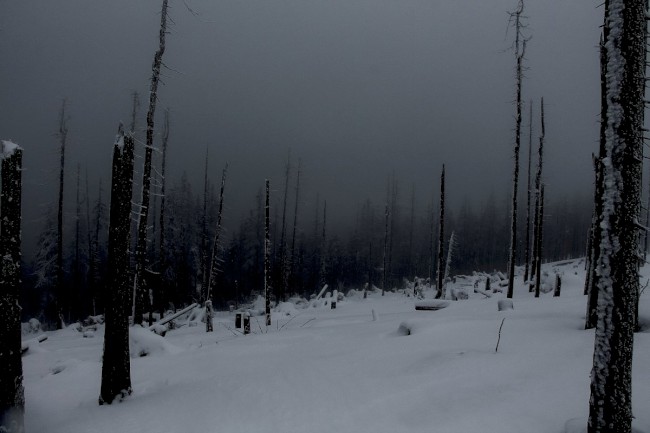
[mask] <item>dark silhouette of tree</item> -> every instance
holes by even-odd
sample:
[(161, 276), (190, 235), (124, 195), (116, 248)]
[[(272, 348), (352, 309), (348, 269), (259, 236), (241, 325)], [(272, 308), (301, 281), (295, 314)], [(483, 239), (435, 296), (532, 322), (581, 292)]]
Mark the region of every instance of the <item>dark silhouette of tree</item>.
[(439, 299), (442, 295), (442, 289), (444, 282), (443, 280), (444, 276), (444, 231), (445, 209), (445, 166), (444, 163), (442, 167), (440, 193), (439, 219), (438, 240), (438, 250), (437, 254), (438, 262), (436, 275), (437, 275), (436, 293), (435, 297)]
[(2, 141), (1, 186), (0, 211), (2, 218), (0, 231), (0, 304), (0, 362), (0, 431), (11, 433), (20, 433), (24, 431), (24, 407), (25, 403), (21, 354), (21, 329), (20, 322), (21, 308), (19, 304), (21, 257), (21, 245), (22, 153), (22, 149), (12, 142)]
[(138, 215), (137, 241), (135, 252), (135, 259), (136, 265), (134, 291), (134, 324), (141, 324), (143, 320), (143, 315), (147, 298), (147, 289), (145, 281), (145, 270), (147, 263), (147, 232), (150, 196), (154, 125), (154, 121), (162, 57), (165, 51), (165, 37), (167, 30), (167, 14), (168, 0), (163, 0), (162, 4), (161, 19), (159, 34), (159, 47), (155, 54), (152, 69), (149, 105), (147, 116), (147, 122), (145, 156), (142, 181), (142, 193)]
[(114, 148), (112, 172), (109, 235), (108, 276), (108, 291), (106, 298), (104, 350), (102, 368), (102, 378), (99, 404), (111, 404), (116, 398), (121, 400), (132, 393), (131, 385), (130, 370), (128, 317), (130, 304), (130, 256), (129, 251), (131, 219), (131, 204), (134, 151), (134, 141), (131, 135), (124, 136), (121, 124)]
[(522, 32), (524, 25), (522, 22), (524, 6), (523, 0), (519, 0), (518, 5), (515, 11), (510, 13), (510, 18), (515, 31), (515, 36), (514, 51), (516, 59), (516, 118), (515, 137), (514, 158), (513, 181), (513, 187), (511, 207), (511, 220), (510, 247), (508, 267), (508, 280), (507, 297), (512, 299), (514, 286), (514, 273), (516, 261), (517, 239), (517, 202), (518, 188), (519, 166), (519, 155), (521, 138), (522, 106), (521, 98), (522, 92), (523, 70), (523, 62), (525, 54), (527, 39), (523, 37)]

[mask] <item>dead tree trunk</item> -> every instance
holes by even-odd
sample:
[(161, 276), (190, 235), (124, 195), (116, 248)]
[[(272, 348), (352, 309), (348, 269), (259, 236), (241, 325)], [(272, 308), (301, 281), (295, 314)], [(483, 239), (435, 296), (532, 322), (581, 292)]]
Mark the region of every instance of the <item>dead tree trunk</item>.
[(208, 167), (209, 151), (207, 147), (206, 148), (204, 179), (203, 210), (201, 221), (202, 226), (201, 249), (201, 258), (200, 267), (202, 280), (201, 281), (201, 295), (203, 302), (208, 301), (209, 285), (211, 268), (208, 262), (208, 247), (209, 249), (208, 240), (207, 216), (208, 198)]
[(147, 264), (147, 232), (149, 209), (151, 178), (154, 125), (154, 120), (157, 98), (157, 93), (162, 59), (165, 49), (165, 39), (167, 24), (167, 12), (168, 0), (163, 0), (162, 4), (161, 21), (159, 35), (159, 48), (155, 54), (152, 69), (149, 106), (147, 116), (147, 123), (145, 156), (142, 181), (142, 194), (140, 203), (135, 254), (136, 269), (135, 271), (133, 320), (135, 324), (142, 324), (145, 305), (148, 298), (145, 282), (145, 268)]
[(530, 251), (530, 240), (531, 192), (531, 171), (532, 149), (533, 125), (533, 103), (531, 99), (529, 114), (529, 139), (528, 158), (527, 181), (527, 197), (526, 230), (525, 237), (524, 282), (527, 282), (529, 277)]
[(382, 291), (382, 296), (384, 296), (386, 288), (387, 280), (388, 254), (389, 244), (389, 228), (390, 212), (388, 202), (385, 208), (385, 226), (384, 245), (383, 258)]
[(630, 433), (632, 429), (632, 365), (636, 311), (639, 290), (638, 259), (638, 238), (641, 180), (643, 157), (643, 124), (644, 120), (647, 25), (647, 0), (606, 0), (603, 31), (607, 70), (605, 81), (606, 112), (605, 151), (603, 158), (603, 205), (600, 228), (601, 234), (600, 251), (596, 264), (599, 276), (597, 314), (587, 433)]
[(57, 225), (57, 258), (56, 263), (57, 275), (56, 282), (55, 309), (57, 329), (63, 328), (64, 324), (64, 314), (69, 312), (69, 303), (70, 297), (64, 287), (63, 252), (63, 218), (64, 184), (65, 152), (68, 131), (67, 126), (67, 120), (65, 112), (66, 104), (66, 100), (64, 99), (61, 106), (59, 124), (59, 130), (58, 134), (60, 146), (60, 162), (59, 185)]
[(538, 218), (537, 216), (538, 222), (537, 231), (535, 235), (537, 240), (536, 242), (535, 261), (535, 296), (536, 298), (540, 296), (541, 282), (541, 262), (543, 239), (543, 230), (544, 208), (544, 185), (542, 184), (539, 196), (539, 204), (537, 210)]
[(280, 280), (278, 286), (276, 289), (276, 296), (278, 301), (284, 299), (284, 297), (288, 280), (288, 270), (286, 248), (286, 215), (288, 196), (288, 190), (290, 175), (291, 164), (290, 159), (291, 156), (289, 151), (285, 173), (285, 184), (283, 200), (283, 207), (281, 229), (280, 246)]
[(444, 229), (445, 207), (445, 167), (443, 163), (441, 178), (440, 197), (439, 231), (438, 229), (438, 249), (437, 256), (438, 260), (437, 273), (437, 289), (435, 297), (439, 298), (443, 295), (442, 289), (444, 282), (444, 278), (443, 274), (444, 270)]
[(108, 292), (106, 296), (104, 350), (102, 368), (102, 378), (99, 404), (111, 404), (116, 398), (120, 400), (131, 394), (130, 362), (129, 351), (129, 308), (130, 290), (129, 253), (131, 218), (131, 204), (134, 152), (134, 141), (132, 135), (124, 136), (121, 125), (114, 148), (112, 174), (110, 212), (108, 266)]
[(2, 141), (2, 152), (0, 213), (2, 217), (0, 228), (0, 255), (1, 259), (0, 282), (0, 339), (0, 390), (0, 431), (11, 433), (22, 433), (24, 429), (24, 394), (21, 352), (21, 330), (20, 319), (21, 309), (19, 305), (21, 246), (22, 149), (12, 142)]
[(299, 205), (299, 195), (301, 167), (301, 160), (298, 161), (295, 195), (294, 214), (293, 227), (291, 247), (289, 258), (289, 276), (288, 280), (289, 282), (290, 290), (294, 290), (295, 288), (293, 283), (295, 282), (295, 265), (294, 263), (296, 255), (295, 254), (296, 239), (297, 229), (298, 213)]
[(269, 180), (267, 179), (265, 183), (266, 190), (265, 211), (265, 227), (264, 250), (264, 280), (265, 302), (265, 320), (266, 326), (271, 326), (271, 321), (270, 298), (272, 289), (271, 284), (270, 253), (271, 253), (270, 230), (270, 208), (269, 204), (270, 198)]
[(514, 274), (516, 261), (517, 241), (517, 205), (519, 166), (519, 157), (521, 136), (522, 106), (521, 100), (523, 75), (523, 63), (525, 52), (527, 39), (522, 37), (522, 15), (524, 8), (523, 0), (519, 0), (518, 5), (516, 10), (510, 14), (515, 30), (516, 80), (516, 118), (515, 137), (514, 158), (513, 181), (513, 187), (511, 209), (511, 222), (510, 247), (508, 269), (508, 279), (507, 298), (513, 298), (514, 282)]
[(165, 207), (166, 181), (165, 177), (166, 161), (166, 156), (169, 137), (169, 108), (164, 111), (164, 119), (162, 139), (161, 183), (160, 190), (161, 200), (159, 214), (159, 248), (160, 284), (158, 298), (158, 303), (160, 311), (160, 318), (163, 318), (165, 311), (167, 297), (166, 288), (166, 281), (164, 272), (166, 264), (165, 237)]
[(540, 225), (544, 223), (540, 218), (541, 215), (539, 211), (541, 203), (541, 199), (540, 197), (543, 186), (542, 182), (543, 164), (543, 152), (545, 137), (544, 104), (542, 97), (540, 104), (541, 110), (541, 131), (539, 139), (538, 158), (537, 172), (535, 180), (535, 198), (533, 234), (534, 238), (533, 243), (533, 261), (534, 265), (531, 274), (531, 279), (535, 277), (539, 267), (536, 263), (541, 262), (541, 257), (537, 257), (538, 253), (541, 249), (539, 245), (540, 237)]
[(217, 275), (220, 269), (219, 268), (218, 254), (220, 245), (220, 235), (221, 231), (225, 185), (227, 170), (227, 164), (223, 170), (220, 190), (219, 203), (215, 232), (210, 259), (210, 267), (209, 276), (207, 281), (206, 302), (210, 302), (209, 306), (206, 305), (206, 332), (210, 332), (213, 330), (212, 321), (212, 307), (211, 296), (216, 290), (216, 285)]

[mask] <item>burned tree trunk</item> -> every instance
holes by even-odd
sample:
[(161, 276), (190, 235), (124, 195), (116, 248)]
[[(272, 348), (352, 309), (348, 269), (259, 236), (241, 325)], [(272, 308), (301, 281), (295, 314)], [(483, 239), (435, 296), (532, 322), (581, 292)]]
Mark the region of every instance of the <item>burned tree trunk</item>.
[(12, 142), (2, 141), (2, 161), (0, 211), (2, 218), (0, 229), (0, 302), (0, 373), (0, 431), (11, 433), (20, 433), (24, 431), (24, 394), (21, 352), (21, 334), (19, 297), (20, 279), (21, 245), (22, 149)]
[(108, 293), (106, 293), (104, 350), (102, 368), (102, 378), (99, 404), (111, 404), (116, 398), (120, 400), (131, 394), (129, 343), (129, 311), (130, 289), (129, 255), (132, 183), (133, 177), (134, 141), (132, 135), (124, 136), (121, 125), (113, 152), (109, 236), (108, 269)]

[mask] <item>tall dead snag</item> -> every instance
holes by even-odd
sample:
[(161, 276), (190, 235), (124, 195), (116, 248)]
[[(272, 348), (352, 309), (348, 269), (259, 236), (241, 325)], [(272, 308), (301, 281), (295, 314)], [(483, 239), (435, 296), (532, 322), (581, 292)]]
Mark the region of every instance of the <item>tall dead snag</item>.
[(21, 245), (22, 149), (12, 142), (2, 141), (1, 187), (0, 210), (2, 221), (0, 228), (0, 255), (2, 259), (0, 273), (0, 340), (0, 419), (0, 431), (11, 433), (20, 433), (24, 431), (24, 394), (21, 352), (21, 334), (19, 297), (20, 279)]
[(64, 324), (64, 313), (68, 313), (70, 297), (64, 287), (63, 252), (63, 217), (64, 183), (65, 151), (68, 130), (67, 127), (67, 119), (65, 111), (66, 105), (66, 100), (64, 99), (60, 110), (59, 127), (58, 133), (60, 148), (60, 162), (59, 185), (57, 222), (57, 243), (56, 276), (56, 285), (55, 304), (54, 308), (56, 316), (57, 329), (63, 328)]
[(227, 164), (223, 170), (220, 190), (219, 203), (216, 225), (210, 260), (210, 267), (209, 276), (207, 282), (206, 299), (206, 332), (213, 332), (212, 315), (212, 307), (211, 296), (216, 290), (216, 285), (217, 275), (219, 271), (219, 264), (218, 255), (220, 244), (220, 239), (223, 209), (224, 193), (227, 170)]
[(265, 212), (265, 227), (264, 250), (264, 281), (265, 303), (265, 320), (266, 326), (270, 326), (271, 324), (270, 296), (272, 291), (271, 282), (270, 256), (271, 251), (270, 232), (270, 205), (269, 207), (270, 197), (269, 180), (266, 178), (265, 185), (266, 189)]
[(525, 54), (527, 39), (522, 37), (522, 30), (524, 26), (522, 22), (524, 6), (523, 0), (519, 0), (518, 5), (515, 11), (510, 13), (510, 17), (512, 24), (515, 29), (515, 40), (514, 49), (516, 60), (516, 116), (515, 139), (514, 155), (513, 186), (511, 210), (511, 222), (510, 245), (508, 268), (508, 282), (507, 297), (512, 299), (514, 286), (514, 276), (516, 256), (517, 232), (517, 202), (518, 188), (519, 166), (519, 156), (521, 136), (522, 108), (521, 96), (522, 92), (523, 70), (523, 62)]
[(121, 124), (113, 151), (108, 256), (108, 288), (105, 298), (105, 330), (101, 388), (99, 400), (99, 404), (111, 404), (116, 398), (120, 400), (131, 394), (129, 343), (129, 321), (130, 287), (129, 256), (131, 209), (134, 151), (134, 141), (131, 135), (124, 136)]
[(443, 163), (441, 178), (440, 197), (440, 211), (439, 218), (438, 241), (438, 249), (437, 256), (438, 260), (437, 271), (437, 277), (436, 298), (440, 298), (443, 294), (442, 290), (444, 282), (444, 229), (445, 207), (445, 167)]
[(389, 230), (390, 212), (388, 203), (386, 203), (385, 210), (385, 226), (384, 245), (383, 254), (382, 293), (384, 297), (386, 288), (387, 282), (388, 258), (389, 250)]
[(545, 139), (544, 102), (542, 97), (540, 104), (541, 114), (541, 131), (539, 139), (538, 156), (538, 162), (535, 180), (535, 199), (534, 212), (533, 235), (533, 264), (531, 272), (531, 280), (537, 276), (537, 272), (541, 265), (541, 257), (538, 257), (538, 252), (541, 251), (541, 247), (539, 243), (541, 239), (541, 226), (543, 223), (542, 214), (539, 210), (542, 202), (541, 193), (543, 186), (542, 182), (543, 166), (543, 154)]
[(531, 192), (531, 170), (533, 126), (533, 103), (531, 99), (529, 110), (529, 137), (528, 158), (527, 181), (527, 200), (525, 244), (524, 273), (524, 282), (528, 281), (529, 274), (530, 252), (530, 240)]
[(536, 179), (535, 221), (534, 228), (533, 274), (535, 275), (535, 297), (539, 297), (541, 280), (541, 261), (543, 234), (544, 212), (543, 213), (544, 199), (544, 186), (542, 182), (543, 155), (543, 151), (545, 140), (545, 130), (544, 101), (542, 97), (540, 105), (541, 115), (541, 131), (539, 139), (538, 168)]
[(279, 244), (280, 252), (280, 280), (276, 289), (277, 293), (276, 293), (278, 301), (284, 299), (285, 294), (288, 281), (288, 272), (286, 248), (286, 215), (288, 195), (288, 190), (290, 177), (291, 163), (291, 155), (289, 150), (289, 152), (285, 169), (285, 184), (283, 200), (283, 207), (281, 229), (280, 246)]
[(603, 181), (603, 206), (599, 227), (601, 232), (600, 249), (596, 262), (598, 276), (598, 301), (587, 433), (630, 433), (632, 418), (631, 392), (632, 378), (633, 335), (636, 322), (636, 306), (639, 288), (638, 263), (638, 236), (642, 163), (647, 26), (647, 0), (606, 0), (603, 36), (606, 52), (605, 99), (606, 107), (605, 152), (602, 159)]
[(165, 39), (167, 23), (167, 14), (168, 0), (163, 0), (162, 5), (160, 30), (159, 35), (159, 48), (155, 54), (152, 69), (149, 106), (147, 114), (147, 122), (145, 156), (142, 181), (142, 193), (139, 211), (135, 257), (136, 266), (134, 288), (134, 324), (142, 324), (145, 307), (145, 303), (148, 298), (144, 278), (147, 261), (147, 232), (149, 209), (151, 178), (154, 125), (154, 120), (157, 98), (157, 93), (162, 59), (165, 49)]
[(535, 277), (535, 296), (537, 299), (540, 295), (541, 283), (541, 260), (543, 240), (543, 230), (544, 208), (544, 186), (542, 184), (539, 195), (539, 203), (537, 209), (536, 208), (538, 223), (537, 230), (535, 235), (536, 239), (536, 250), (534, 255)]
[(209, 300), (208, 293), (209, 295), (209, 279), (210, 281), (209, 271), (210, 266), (208, 263), (208, 232), (207, 223), (208, 219), (207, 215), (208, 207), (208, 169), (209, 149), (206, 147), (204, 178), (203, 210), (201, 220), (202, 227), (201, 246), (200, 271), (201, 273), (201, 297), (204, 303)]
[(298, 164), (296, 178), (295, 198), (294, 211), (294, 215), (292, 237), (290, 254), (289, 257), (289, 276), (290, 288), (291, 290), (295, 289), (293, 283), (291, 283), (295, 281), (295, 259), (296, 255), (295, 250), (296, 244), (297, 224), (298, 220), (299, 198), (299, 194), (301, 167), (301, 162), (299, 159)]
[(165, 250), (165, 205), (166, 181), (165, 177), (166, 161), (166, 156), (169, 137), (169, 109), (167, 108), (164, 113), (164, 119), (162, 139), (162, 145), (161, 178), (160, 191), (161, 199), (159, 213), (159, 262), (161, 278), (158, 297), (160, 309), (160, 318), (164, 316), (166, 297), (166, 281), (164, 275), (164, 271), (166, 263)]

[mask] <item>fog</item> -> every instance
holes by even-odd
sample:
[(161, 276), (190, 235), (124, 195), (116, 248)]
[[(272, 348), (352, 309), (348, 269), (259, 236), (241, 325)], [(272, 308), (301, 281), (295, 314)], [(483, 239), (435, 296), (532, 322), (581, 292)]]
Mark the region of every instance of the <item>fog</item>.
[[(170, 0), (170, 23), (155, 125), (159, 135), (164, 108), (171, 109), (168, 179), (172, 183), (185, 171), (200, 194), (205, 154), (208, 147), (210, 181), (218, 183), (224, 163), (229, 163), (225, 224), (235, 227), (240, 216), (255, 205), (254, 196), (269, 177), (276, 202), (283, 191), (285, 162), (290, 148), (294, 165), (301, 159), (301, 207), (311, 216), (317, 192), (341, 225), (352, 218), (359, 202), (369, 198), (377, 204), (385, 201), (387, 176), (395, 172), (405, 198), (414, 184), (421, 212), (436, 194), (441, 165), (446, 163), (448, 196), (452, 202), (467, 199), (481, 203), (492, 193), (505, 197), (510, 193), (514, 131), (514, 58), (507, 11), (515, 8), (515, 0), (326, 0), (240, 0), (236, 1)], [(55, 202), (58, 185), (58, 117), (62, 99), (67, 99), (69, 132), (66, 159), (66, 203), (68, 222), (73, 218), (76, 168), (80, 163), (83, 179), (87, 170), (92, 196), (100, 179), (109, 184), (111, 148), (119, 121), (130, 122), (132, 91), (139, 91), (138, 137), (143, 140), (151, 65), (158, 41), (161, 1), (34, 0), (0, 1), (0, 138), (13, 140), (24, 148), (24, 249), (33, 249), (46, 207)], [(597, 146), (599, 101), (598, 43), (602, 11), (596, 1), (528, 0), (526, 6), (528, 43), (523, 98), (535, 101), (534, 144), (538, 133), (539, 97), (545, 97), (547, 124), (545, 178), (549, 197), (590, 191), (593, 179), (591, 157)], [(525, 176), (528, 136), (527, 105), (521, 166)]]

